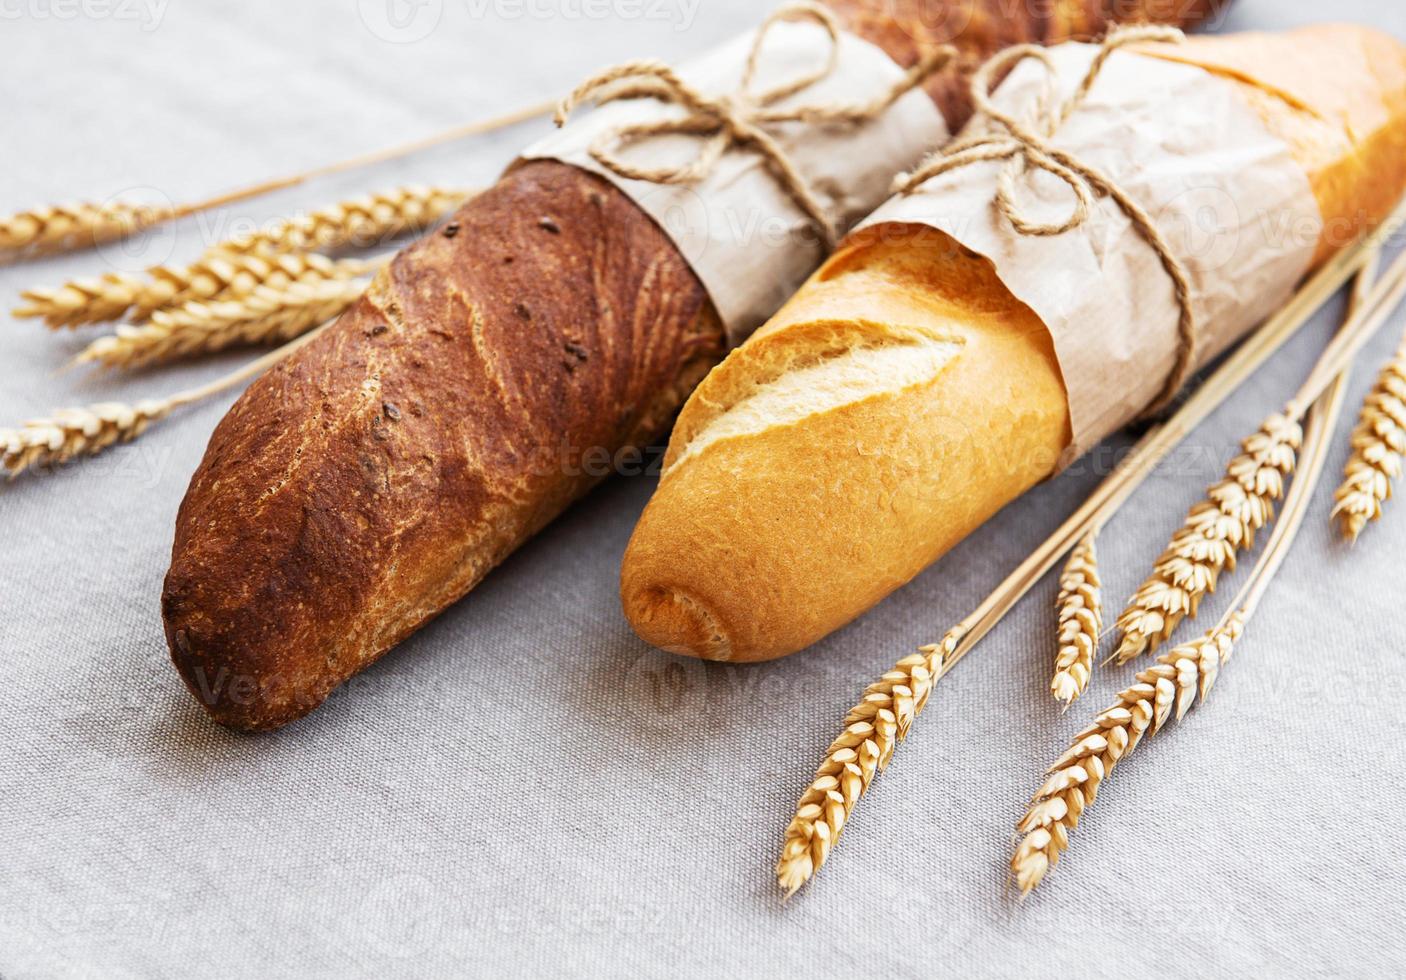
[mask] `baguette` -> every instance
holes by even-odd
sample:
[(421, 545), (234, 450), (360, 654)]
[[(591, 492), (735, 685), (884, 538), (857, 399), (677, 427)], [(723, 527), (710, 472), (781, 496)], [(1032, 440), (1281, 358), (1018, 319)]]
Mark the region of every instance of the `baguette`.
[[(784, 309), (708, 376), (681, 412), (665, 458), (663, 476), (626, 550), (620, 583), (625, 613), (640, 637), (668, 651), (716, 660), (761, 661), (799, 651), (859, 615), (912, 578), (1014, 498), (1053, 473), (1072, 435), (1066, 393), (1049, 331), (1034, 313), (1011, 296), (988, 261), (925, 225), (870, 225), (851, 236)], [(1285, 34), (1205, 38), (1141, 51), (1202, 67), (1235, 85), (1305, 172), (1325, 220), (1315, 262), (1320, 262), (1388, 214), (1406, 187), (1406, 49), (1390, 38), (1357, 27), (1322, 27)]]
[[(521, 164), (451, 218), (443, 230), (404, 250), (334, 327), (250, 387), (218, 426), (181, 506), (161, 605), (172, 660), (191, 691), (217, 722), (246, 731), (277, 728), (315, 708), (334, 689), (473, 587), (486, 573), (598, 481), (581, 456), (645, 446), (662, 434), (691, 389), (724, 354), (724, 330), (699, 281), (664, 233), (612, 183), (555, 161)], [(1137, 18), (1142, 4), (1065, 0), (1005, 17), (1005, 0), (834, 0), (831, 6), (848, 26), (906, 66), (951, 39), (966, 56), (949, 78), (933, 78), (927, 89), (959, 125), (966, 113), (959, 74), (1007, 40), (1055, 40), (1104, 30), (1110, 9)], [(1198, 18), (1216, 7), (1202, 0), (1178, 8), (1183, 17)]]

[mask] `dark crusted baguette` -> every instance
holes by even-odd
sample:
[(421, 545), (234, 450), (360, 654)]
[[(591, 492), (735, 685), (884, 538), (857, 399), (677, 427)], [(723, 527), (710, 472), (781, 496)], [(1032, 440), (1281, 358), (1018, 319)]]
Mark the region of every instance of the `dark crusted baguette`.
[(583, 449), (645, 444), (660, 433), (687, 394), (722, 352), (722, 333), (694, 276), (661, 231), (606, 181), (555, 163), (523, 165), (455, 216), (450, 225), (405, 250), (331, 330), (252, 386), (218, 426), (179, 513), (162, 608), (171, 652), (188, 685), (220, 722), (246, 730), (277, 727), (313, 708), (333, 689), (465, 592), (593, 483), (580, 466)]
[[(581, 454), (646, 445), (661, 436), (685, 397), (724, 352), (723, 331), (701, 285), (661, 230), (608, 182), (566, 165), (540, 161), (513, 168), (496, 186), (461, 209), (442, 230), (406, 249), (332, 329), (252, 385), (218, 426), (181, 507), (161, 606), (172, 659), (192, 692), (219, 723), (245, 730), (274, 729), (312, 710), (335, 688), (473, 587), (485, 574), (596, 482)], [(1011, 17), (1004, 1), (834, 0), (830, 4), (850, 27), (908, 65), (927, 47), (954, 39), (972, 65), (1004, 43), (1099, 33), (1110, 9), (1135, 17), (1142, 7), (1116, 0), (1019, 4)], [(955, 129), (967, 114), (960, 78), (953, 74), (928, 85)], [(1205, 14), (1215, 0), (1178, 0), (1176, 14), (1193, 19)]]

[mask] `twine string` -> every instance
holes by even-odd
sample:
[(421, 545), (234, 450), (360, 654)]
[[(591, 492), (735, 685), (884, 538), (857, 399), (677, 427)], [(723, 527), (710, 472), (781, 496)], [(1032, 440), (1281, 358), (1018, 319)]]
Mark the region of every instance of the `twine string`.
[[(956, 58), (956, 50), (948, 45), (931, 50), (886, 89), (867, 102), (852, 104), (815, 104), (781, 108), (778, 104), (832, 75), (838, 66), (841, 28), (832, 13), (811, 1), (782, 6), (765, 20), (755, 36), (736, 91), (717, 95), (705, 94), (682, 79), (670, 66), (655, 60), (629, 61), (605, 70), (586, 80), (559, 104), (554, 121), (561, 127), (575, 108), (588, 100), (600, 105), (624, 99), (651, 98), (684, 109), (683, 117), (623, 125), (601, 134), (587, 149), (593, 160), (619, 177), (661, 184), (692, 184), (708, 178), (726, 153), (734, 148), (755, 151), (766, 161), (781, 187), (821, 234), (828, 251), (836, 245), (840, 233), (815, 191), (770, 130), (779, 124), (797, 122), (807, 124), (855, 124), (871, 121)], [(753, 92), (768, 36), (782, 22), (817, 24), (827, 35), (827, 55), (823, 65), (759, 92)], [(677, 165), (643, 166), (624, 161), (615, 151), (669, 134), (697, 137), (701, 145), (691, 160)]]
[[(1017, 45), (989, 59), (974, 75), (970, 86), (977, 119), (993, 123), (935, 153), (913, 173), (901, 175), (895, 183), (895, 192), (908, 195), (933, 178), (983, 162), (1004, 162), (998, 176), (995, 202), (1002, 216), (1023, 236), (1054, 237), (1078, 228), (1088, 221), (1099, 197), (1111, 198), (1158, 257), (1172, 283), (1179, 310), (1177, 355), (1162, 391), (1147, 413), (1154, 414), (1171, 402), (1196, 367), (1198, 332), (1189, 272), (1147, 211), (1110, 177), (1051, 142), (1058, 131), (1085, 102), (1112, 53), (1131, 44), (1150, 42), (1180, 43), (1185, 36), (1173, 27), (1135, 26), (1115, 30), (1107, 36), (1078, 87), (1068, 99), (1060, 103), (1056, 86), (1057, 70), (1047, 50), (1035, 45)], [(992, 98), (994, 83), (1022, 61), (1034, 60), (1044, 68), (1042, 89), (1032, 108), (1033, 123), (1027, 124), (996, 106)], [(1042, 171), (1060, 180), (1072, 192), (1073, 204), (1067, 217), (1056, 221), (1038, 221), (1029, 216), (1017, 193), (1017, 179), (1032, 171)]]

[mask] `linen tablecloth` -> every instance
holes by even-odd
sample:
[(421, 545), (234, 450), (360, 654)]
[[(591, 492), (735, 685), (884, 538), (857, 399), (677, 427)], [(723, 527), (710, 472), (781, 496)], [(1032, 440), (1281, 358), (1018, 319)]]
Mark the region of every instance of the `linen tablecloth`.
[[(1049, 576), (940, 688), (814, 885), (782, 907), (770, 870), (797, 796), (862, 686), (916, 645), (937, 639), (1074, 508), (1099, 478), (1087, 463), (1033, 491), (869, 615), (803, 654), (761, 667), (706, 665), (650, 650), (629, 631), (616, 599), (618, 561), (653, 479), (617, 478), (594, 492), (461, 602), (297, 725), (252, 738), (214, 727), (179, 684), (162, 641), (158, 603), (178, 502), (230, 395), (172, 417), (129, 448), (0, 487), (0, 789), (0, 973), (3, 977), (748, 976), (1383, 975), (1400, 972), (1406, 861), (1403, 779), (1406, 503), (1349, 549), (1329, 527), (1325, 485), (1293, 552), (1208, 704), (1140, 749), (1107, 785), (1058, 871), (1030, 900), (1016, 901), (1006, 876), (1014, 824), (1046, 764), (1128, 678), (1110, 667), (1067, 715), (1048, 696), (1056, 583)], [(405, 0), (18, 1), (0, 4), (1, 210), (123, 194), (183, 201), (349, 156), (564, 92), (589, 71), (628, 57), (680, 58), (746, 29), (761, 15), (749, 0)], [(1111, 614), (1245, 435), (1295, 388), (1338, 321), (1335, 303), (1203, 426), (1105, 531), (1100, 547)], [(228, 227), (406, 182), (486, 183), (545, 122), (290, 189), (122, 248), (0, 269), (0, 299), (77, 275), (191, 257)], [(0, 337), (0, 425), (68, 404), (159, 395), (228, 371), (244, 354), (131, 376), (59, 370), (94, 332), (50, 333), (34, 322), (11, 322)], [(1370, 22), (1406, 38), (1406, 9), (1376, 0), (1241, 0), (1220, 29), (1275, 28), (1329, 18)], [(1353, 378), (1349, 415), (1397, 340), (1395, 323), (1370, 346)], [(1346, 417), (1324, 483), (1332, 485), (1345, 456)]]

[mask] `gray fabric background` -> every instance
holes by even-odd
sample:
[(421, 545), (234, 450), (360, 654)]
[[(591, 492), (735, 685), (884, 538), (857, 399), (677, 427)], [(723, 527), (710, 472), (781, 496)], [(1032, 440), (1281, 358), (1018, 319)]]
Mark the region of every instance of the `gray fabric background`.
[[(171, 419), (135, 445), (53, 475), (22, 479), (0, 491), (0, 719), (0, 972), (4, 977), (583, 976), (796, 976), (862, 972), (880, 976), (1377, 975), (1400, 973), (1406, 841), (1402, 811), (1402, 570), (1406, 514), (1394, 513), (1350, 552), (1328, 531), (1326, 493), (1208, 707), (1145, 746), (1110, 782), (1061, 869), (1031, 901), (1015, 902), (1005, 874), (1013, 824), (1047, 760), (1125, 678), (1110, 668), (1066, 718), (1045, 694), (1053, 636), (1048, 579), (945, 684), (812, 889), (781, 908), (769, 873), (792, 803), (862, 685), (916, 644), (936, 639), (1075, 506), (1097, 479), (1085, 466), (1031, 493), (869, 616), (802, 655), (761, 667), (704, 666), (650, 651), (629, 632), (615, 598), (618, 560), (652, 483), (624, 478), (602, 487), (462, 602), (306, 720), (274, 735), (241, 738), (209, 724), (169, 668), (157, 605), (175, 511), (210, 431), (232, 396)], [(742, 30), (759, 16), (748, 0), (605, 5), (553, 0), (431, 0), (420, 15), (443, 14), (420, 41), (384, 28), (382, 0), (171, 2), (156, 20), (127, 19), (151, 6), (28, 0), (0, 5), (1, 209), (144, 188), (179, 201), (377, 147), (562, 91), (591, 68), (643, 53), (673, 59)], [(1126, 595), (1235, 443), (1295, 387), (1334, 324), (1326, 313), (1206, 425), (1110, 527), (1101, 544), (1110, 606)], [(15, 322), (1, 336), (0, 422), (64, 404), (162, 393), (224, 371), (240, 356), (130, 378), (55, 372), (85, 339)], [(235, 213), (255, 219), (408, 180), (487, 181), (536, 126), (258, 200)], [(24, 286), (192, 254), (223, 227), (188, 223), (138, 256), (115, 250), (0, 271), (0, 296), (8, 304)], [(1226, 27), (1279, 27), (1329, 16), (1377, 23), (1406, 38), (1403, 8), (1376, 0), (1241, 0)], [(1374, 343), (1353, 382), (1353, 405), (1395, 343), (1393, 326)]]

